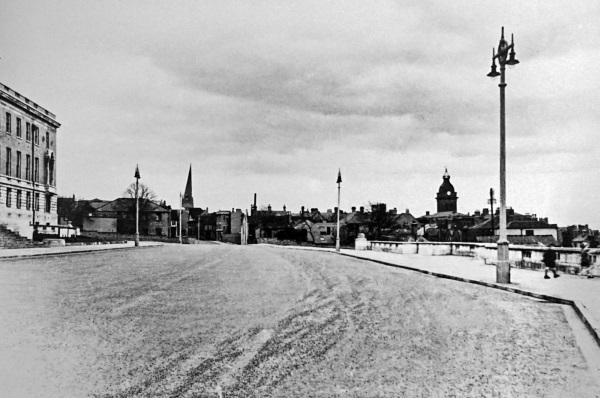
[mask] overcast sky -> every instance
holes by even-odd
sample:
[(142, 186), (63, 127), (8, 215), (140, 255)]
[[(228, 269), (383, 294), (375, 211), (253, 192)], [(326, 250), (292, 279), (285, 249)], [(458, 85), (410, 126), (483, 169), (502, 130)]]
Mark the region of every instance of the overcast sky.
[(485, 76), (490, 71), (492, 48), (498, 45), (501, 27), (514, 36), (519, 65), (507, 70), (507, 204), (520, 213), (534, 213), (562, 226), (585, 223), (600, 229), (600, 146), (597, 139), (600, 122), (600, 23), (600, 2), (594, 1), (348, 1), (51, 1), (3, 0), (0, 6), (0, 81), (55, 113), (59, 122), (57, 164), (59, 194), (87, 198), (115, 199), (133, 180), (135, 165), (139, 164), (142, 180), (175, 208), (192, 164), (195, 205), (213, 210), (237, 208), (248, 209), (256, 191), (259, 205), (298, 211), (301, 206), (331, 209), (337, 204), (336, 172), (342, 168), (342, 210), (379, 201), (417, 216), (436, 211), (435, 197), (446, 166), (458, 195), (458, 212), (467, 213), (486, 207), (490, 188), (499, 189), (499, 80)]

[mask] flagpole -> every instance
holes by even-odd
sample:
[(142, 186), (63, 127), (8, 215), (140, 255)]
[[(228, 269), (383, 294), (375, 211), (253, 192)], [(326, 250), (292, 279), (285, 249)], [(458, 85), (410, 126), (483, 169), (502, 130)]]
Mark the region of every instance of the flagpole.
[(338, 186), (338, 199), (337, 214), (337, 218), (336, 239), (336, 252), (340, 253), (340, 238), (339, 234), (340, 230), (340, 199), (341, 181), (342, 183), (341, 174), (341, 169), (340, 171), (339, 169), (337, 182)]

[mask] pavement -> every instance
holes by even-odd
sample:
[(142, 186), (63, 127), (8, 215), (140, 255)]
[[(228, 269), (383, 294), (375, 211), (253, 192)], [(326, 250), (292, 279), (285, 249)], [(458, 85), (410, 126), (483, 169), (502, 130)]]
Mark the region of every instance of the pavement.
[[(490, 287), (545, 300), (572, 306), (598, 345), (600, 345), (600, 278), (589, 279), (581, 276), (560, 274), (560, 278), (544, 279), (544, 272), (529, 269), (511, 268), (511, 284), (496, 283), (496, 265), (489, 265), (478, 259), (472, 257), (443, 255), (437, 256), (413, 254), (399, 254), (369, 250), (359, 251), (348, 249), (341, 249), (340, 254), (355, 258), (369, 260), (382, 264), (406, 269), (431, 275)], [(335, 249), (325, 248), (314, 248), (295, 246), (277, 246), (297, 249), (326, 251), (335, 253)]]
[[(341, 255), (372, 261), (382, 264), (406, 269), (431, 275), (476, 284), (572, 306), (596, 341), (600, 346), (600, 278), (589, 279), (581, 276), (563, 274), (558, 278), (544, 279), (544, 272), (526, 269), (511, 268), (511, 284), (496, 284), (496, 267), (472, 257), (454, 256), (438, 256), (411, 254), (397, 254), (370, 250), (360, 251), (342, 248)], [(128, 241), (127, 243), (39, 248), (13, 249), (0, 249), (0, 259), (36, 257), (40, 256), (73, 254), (109, 250), (134, 249), (134, 241)], [(281, 248), (322, 251), (335, 253), (335, 249), (300, 246), (274, 246)], [(140, 248), (165, 244), (160, 242), (146, 242), (142, 241)]]
[[(86, 245), (68, 246), (46, 247), (27, 248), (17, 249), (0, 249), (0, 262), (2, 259), (21, 258), (54, 255), (60, 255), (91, 252), (107, 250), (130, 249), (135, 247), (135, 241), (127, 241), (126, 243), (108, 244), (98, 244)], [(157, 242), (152, 242), (140, 241), (140, 247), (147, 247), (161, 245), (165, 243)]]

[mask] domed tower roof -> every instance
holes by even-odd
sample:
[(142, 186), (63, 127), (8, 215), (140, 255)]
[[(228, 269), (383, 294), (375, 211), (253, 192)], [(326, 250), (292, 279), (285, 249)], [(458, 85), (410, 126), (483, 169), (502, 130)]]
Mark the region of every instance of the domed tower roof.
[(457, 212), (457, 201), (458, 197), (453, 185), (450, 182), (450, 176), (446, 167), (445, 172), (443, 176), (443, 181), (438, 191), (437, 198), (436, 196), (438, 212), (442, 212), (447, 211)]
[(443, 181), (441, 185), (440, 186), (438, 193), (443, 193), (445, 194), (449, 191), (454, 192), (455, 190), (453, 186), (450, 182), (450, 176), (448, 172), (447, 167), (443, 176)]

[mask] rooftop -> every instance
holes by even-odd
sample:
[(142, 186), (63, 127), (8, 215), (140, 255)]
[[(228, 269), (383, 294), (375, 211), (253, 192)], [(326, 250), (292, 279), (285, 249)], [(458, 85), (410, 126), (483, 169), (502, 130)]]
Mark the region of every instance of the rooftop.
[(12, 89), (4, 84), (0, 83), (0, 98), (12, 103), (25, 111), (30, 113), (44, 120), (55, 127), (59, 127), (61, 125), (56, 120), (56, 116), (51, 112)]

